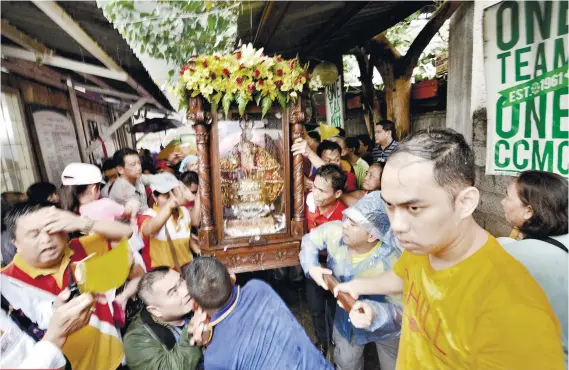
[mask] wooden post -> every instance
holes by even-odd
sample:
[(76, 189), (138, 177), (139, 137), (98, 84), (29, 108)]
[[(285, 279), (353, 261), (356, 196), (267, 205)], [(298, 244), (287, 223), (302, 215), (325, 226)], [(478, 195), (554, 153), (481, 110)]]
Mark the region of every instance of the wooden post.
[(214, 221), (212, 214), (212, 198), (211, 191), (212, 187), (211, 178), (211, 166), (209, 152), (209, 132), (211, 127), (206, 121), (206, 115), (203, 106), (203, 100), (199, 97), (190, 98), (188, 119), (196, 123), (194, 125), (198, 158), (199, 192), (201, 207), (200, 211), (201, 215), (201, 226), (198, 233), (198, 240), (201, 247), (209, 248), (217, 244)]
[(73, 82), (69, 76), (67, 79), (67, 85), (68, 89), (73, 113), (76, 132), (79, 142), (80, 153), (80, 157), (82, 162), (88, 162), (88, 156), (86, 152), (87, 148), (87, 144), (86, 137), (83, 125), (80, 111), (77, 98), (74, 87)]
[[(294, 206), (293, 211), (294, 215), (291, 224), (292, 235), (296, 237), (302, 237), (304, 234), (304, 184), (303, 161), (303, 155), (297, 155), (293, 157), (293, 182), (294, 186), (293, 190), (294, 200)], [(304, 113), (302, 109), (302, 99), (300, 96), (295, 105), (291, 109), (289, 118), (289, 122), (292, 127), (292, 144), (297, 139), (303, 137), (303, 131)]]

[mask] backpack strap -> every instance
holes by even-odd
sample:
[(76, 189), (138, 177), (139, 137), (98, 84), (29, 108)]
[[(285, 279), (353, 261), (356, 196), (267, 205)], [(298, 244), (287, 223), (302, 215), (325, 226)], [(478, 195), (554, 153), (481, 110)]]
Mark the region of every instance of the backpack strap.
[(534, 237), (528, 236), (524, 239), (533, 239), (542, 241), (548, 243), (557, 247), (561, 249), (567, 253), (569, 253), (569, 251), (565, 245), (559, 241), (553, 238), (549, 237)]
[(21, 309), (14, 309), (7, 299), (1, 294), (1, 307), (6, 313), (9, 317), (21, 330), (27, 334), (36, 342), (40, 341), (43, 337), (45, 333), (45, 330), (40, 329), (38, 325), (30, 319), (27, 316)]

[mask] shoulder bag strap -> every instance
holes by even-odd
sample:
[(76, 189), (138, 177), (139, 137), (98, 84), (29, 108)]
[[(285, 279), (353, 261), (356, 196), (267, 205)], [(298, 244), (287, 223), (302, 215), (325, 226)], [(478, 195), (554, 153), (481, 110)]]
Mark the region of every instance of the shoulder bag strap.
[(538, 238), (536, 237), (529, 237), (529, 236), (524, 239), (533, 239), (542, 241), (548, 243), (557, 247), (561, 249), (567, 253), (569, 253), (568, 249), (567, 248), (564, 244), (557, 240), (553, 238), (549, 237)]
[(175, 267), (176, 270), (181, 273), (182, 272), (172, 240), (169, 232), (167, 226), (167, 222), (164, 227), (165, 227), (165, 233), (172, 257), (174, 261)]

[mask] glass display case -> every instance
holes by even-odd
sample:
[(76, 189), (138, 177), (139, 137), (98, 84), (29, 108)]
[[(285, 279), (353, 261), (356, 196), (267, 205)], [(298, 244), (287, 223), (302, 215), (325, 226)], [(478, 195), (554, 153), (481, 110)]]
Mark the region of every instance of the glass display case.
[(241, 117), (236, 110), (231, 110), (227, 117), (220, 111), (203, 109), (204, 102), (198, 97), (190, 101), (190, 117), (195, 123), (198, 158), (198, 170), (200, 177), (200, 192), (202, 223), (199, 232), (199, 242), (203, 254), (214, 256), (224, 262), (232, 272), (250, 271), (296, 265), (304, 228), (304, 206), (302, 156), (292, 157), (290, 147), (294, 139), (303, 135), (301, 103), (286, 109), (274, 106), (263, 117), (259, 108), (255, 106), (251, 107)]
[(236, 116), (234, 120), (218, 120), (216, 130), (220, 163), (215, 173), (219, 176), (223, 213), (223, 230), (224, 238), (243, 237), (281, 233), (286, 232), (288, 224), (286, 214), (285, 178), (286, 158), (283, 147), (285, 142), (281, 111), (271, 112), (261, 119), (261, 113), (251, 113), (240, 119)]

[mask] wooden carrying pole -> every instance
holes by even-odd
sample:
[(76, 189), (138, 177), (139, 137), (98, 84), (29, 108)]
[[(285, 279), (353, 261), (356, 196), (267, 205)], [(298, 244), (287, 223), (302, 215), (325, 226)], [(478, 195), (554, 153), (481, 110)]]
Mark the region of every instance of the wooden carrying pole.
[[(356, 301), (350, 294), (342, 292), (338, 292), (336, 299), (341, 303), (344, 308), (348, 313), (351, 312)], [(323, 278), (330, 292), (333, 292), (335, 287), (339, 284), (338, 280), (334, 276), (326, 274), (323, 274)], [(359, 308), (358, 312), (364, 313), (363, 309)]]

